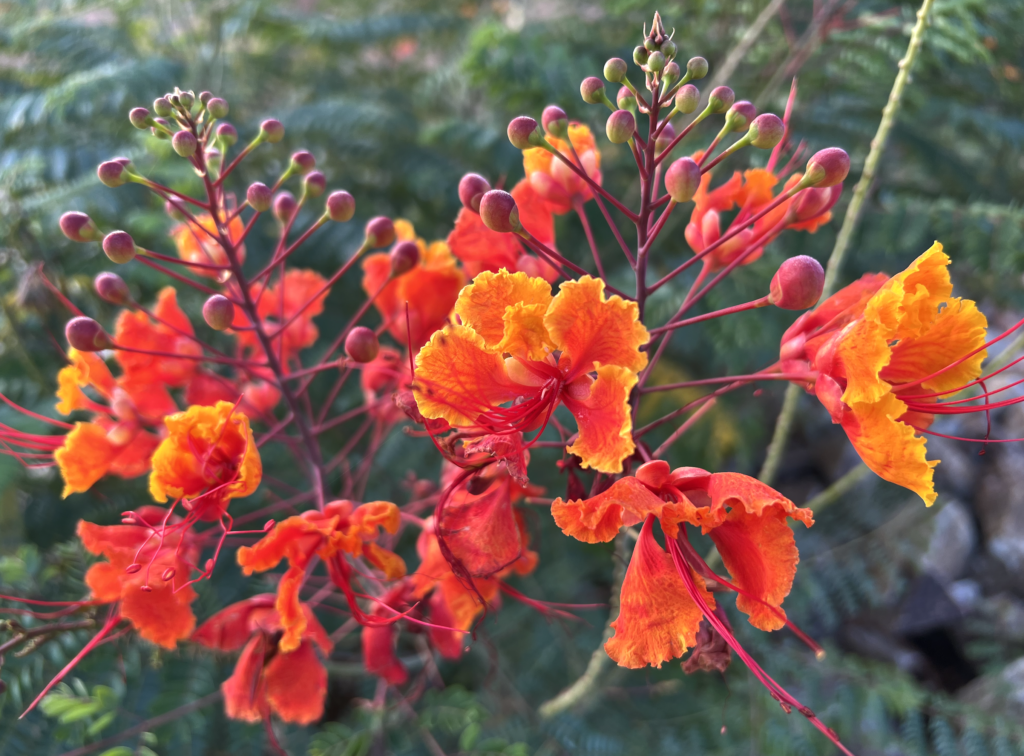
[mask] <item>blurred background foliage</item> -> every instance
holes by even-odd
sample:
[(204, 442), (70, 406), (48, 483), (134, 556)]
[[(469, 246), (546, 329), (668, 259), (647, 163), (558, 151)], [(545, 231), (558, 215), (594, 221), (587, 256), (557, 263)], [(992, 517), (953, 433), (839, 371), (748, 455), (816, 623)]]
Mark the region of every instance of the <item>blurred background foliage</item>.
[[(194, 180), (163, 144), (131, 128), (125, 113), (177, 85), (226, 97), (244, 141), (265, 117), (279, 117), (288, 129), (284, 146), (258, 151), (238, 175), (235, 187), (281, 172), (292, 147), (311, 149), (332, 186), (350, 189), (358, 201), (357, 221), (319, 232), (295, 262), (329, 273), (356, 248), (362, 220), (381, 213), (409, 218), (426, 239), (446, 237), (458, 208), (456, 181), (470, 169), (510, 186), (522, 176), (521, 159), (504, 137), (508, 118), (556, 102), (599, 134), (606, 184), (622, 196), (636, 196), (632, 159), (603, 140), (603, 109), (582, 104), (577, 85), (613, 54), (627, 59), (656, 8), (675, 31), (681, 58), (703, 54), (712, 70), (700, 89), (728, 82), (740, 96), (781, 114), (793, 75), (800, 76), (792, 139), (814, 149), (835, 144), (851, 152), (856, 179), (906, 44), (916, 6), (879, 0), (785, 0), (750, 45), (744, 35), (768, 4), (762, 0), (631, 0), (429, 1), (296, 0), (0, 1), (0, 19), (0, 391), (32, 410), (50, 412), (66, 312), (40, 278), (40, 269), (82, 309), (108, 323), (114, 312), (91, 294), (91, 277), (110, 265), (96, 245), (74, 245), (60, 235), (56, 220), (65, 209), (87, 210), (103, 228), (126, 228), (144, 246), (167, 251), (169, 221), (160, 205), (133, 186), (108, 191), (95, 180), (95, 165), (115, 155), (128, 155), (149, 175), (184, 189)], [(814, 530), (798, 533), (803, 562), (787, 608), (791, 617), (830, 649), (822, 662), (785, 634), (764, 635), (737, 621), (738, 636), (776, 678), (809, 704), (858, 754), (1024, 754), (1024, 502), (1021, 452), (932, 442), (940, 457), (941, 506), (929, 511), (900, 491), (866, 479), (823, 511)], [(583, 707), (544, 722), (535, 709), (581, 673), (600, 638), (605, 611), (583, 610), (578, 624), (549, 620), (522, 605), (509, 603), (482, 625), (469, 655), (441, 668), (448, 687), (382, 711), (369, 705), (376, 683), (361, 670), (357, 636), (342, 639), (330, 661), (331, 685), (325, 720), (311, 728), (282, 727), (279, 736), (291, 754), (465, 754), (832, 753), (827, 742), (798, 716), (787, 717), (737, 661), (725, 676), (684, 676), (674, 663), (661, 670), (613, 671)], [(1014, 322), (1024, 307), (1024, 209), (1024, 6), (1017, 0), (937, 0), (921, 55), (844, 272), (847, 281), (869, 270), (897, 271), (938, 238), (953, 255), (958, 294), (978, 299), (995, 322)], [(18, 722), (20, 710), (89, 637), (83, 629), (4, 662), (0, 698), (0, 753), (250, 754), (267, 748), (262, 728), (228, 722), (211, 697), (234, 663), (187, 646), (172, 654), (127, 639), (97, 649), (39, 711)], [(79, 598), (88, 561), (72, 537), (78, 518), (107, 523), (146, 500), (143, 481), (102, 481), (91, 493), (61, 500), (54, 471), (30, 472), (0, 456), (0, 591), (51, 599)], [(776, 358), (778, 336), (793, 317), (762, 310), (688, 330), (661, 364), (662, 381), (754, 370)], [(673, 463), (757, 473), (782, 392), (770, 386), (757, 394), (731, 395), (673, 450)], [(557, 602), (607, 602), (612, 568), (611, 547), (589, 547), (561, 536), (541, 509), (530, 520), (542, 557), (540, 569), (517, 586), (531, 596)], [(779, 486), (802, 504), (855, 464), (853, 453), (816, 404), (805, 401)], [(791, 233), (708, 297), (711, 308), (761, 295), (777, 262), (793, 254), (829, 255), (846, 199), (832, 224), (814, 235)], [(436, 480), (438, 459), (429, 443), (398, 433), (383, 446), (368, 495), (406, 502), (405, 471)], [(195, 605), (201, 620), (226, 603), (269, 588), (224, 562)], [(687, 213), (676, 213), (652, 254), (657, 275), (689, 256), (682, 234)], [(318, 322), (323, 333), (338, 329), (361, 296), (355, 279), (340, 283)], [(558, 247), (585, 267), (589, 259), (579, 223), (568, 216), (558, 221)], [(531, 476), (557, 496), (565, 491), (549, 449), (534, 454)], [(138, 265), (119, 269), (142, 302), (166, 282)], [(665, 319), (689, 283), (681, 279), (651, 301), (652, 323)], [(693, 397), (672, 391), (649, 403), (644, 422)], [(1003, 435), (1024, 436), (1020, 414), (996, 419)], [(266, 257), (270, 225), (250, 242), (250, 259)], [(265, 489), (232, 510), (250, 512), (275, 500)], [(289, 466), (269, 461), (268, 474), (301, 486)], [(599, 243), (611, 261), (614, 241), (593, 212)], [(740, 155), (726, 169), (763, 164), (766, 154)], [(696, 132), (692, 150), (711, 140), (710, 127)], [(416, 647), (405, 639), (399, 651), (416, 665)], [(130, 728), (131, 737), (96, 748), (97, 743)], [(21, 426), (19, 416), (3, 407), (0, 422)], [(726, 81), (714, 78), (728, 61), (735, 68)], [(624, 265), (610, 273), (614, 282), (629, 280)], [(360, 400), (350, 392), (338, 398), (342, 408)], [(186, 307), (197, 317), (200, 301), (185, 297)], [(344, 427), (327, 444), (344, 444)]]

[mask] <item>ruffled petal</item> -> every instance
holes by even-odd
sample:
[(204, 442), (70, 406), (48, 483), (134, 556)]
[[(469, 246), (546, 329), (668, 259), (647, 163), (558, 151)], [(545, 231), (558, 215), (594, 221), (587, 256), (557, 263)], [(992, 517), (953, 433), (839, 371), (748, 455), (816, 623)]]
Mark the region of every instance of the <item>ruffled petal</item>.
[(274, 568), (286, 557), (291, 564), (304, 568), (322, 541), (325, 534), (320, 524), (307, 517), (295, 516), (279, 522), (262, 538), (252, 546), (241, 546), (237, 552), (237, 560), (247, 577), (255, 572), (263, 572)]
[(489, 577), (510, 565), (522, 555), (523, 545), (511, 500), (508, 484), (500, 482), (492, 485), (481, 494), (473, 495), (463, 488), (457, 489), (443, 508), (438, 528), (453, 556), (460, 561), (470, 576)]
[(93, 599), (106, 603), (117, 601), (121, 598), (121, 580), (124, 575), (123, 570), (108, 562), (98, 562), (90, 567), (85, 576), (84, 581), (89, 588)]
[(262, 676), (267, 640), (260, 634), (256, 634), (248, 641), (237, 662), (232, 675), (221, 686), (225, 702), (225, 713), (228, 718), (249, 722), (258, 722), (262, 717), (262, 711), (266, 705), (265, 700), (265, 684)]
[(515, 234), (498, 233), (487, 228), (478, 214), (467, 208), (461, 208), (457, 216), (454, 227), (446, 240), (451, 252), (465, 264), (466, 270), (472, 274), (477, 274), (483, 271), (497, 271), (501, 269), (515, 270), (516, 263), (523, 250)]
[(224, 651), (234, 651), (244, 646), (253, 634), (251, 619), (255, 611), (273, 608), (275, 597), (271, 594), (263, 594), (243, 601), (237, 602), (218, 612), (201, 624), (193, 634), (190, 640), (206, 647)]
[(190, 586), (174, 591), (174, 580), (163, 581), (155, 569), (148, 583), (150, 591), (142, 591), (142, 585), (146, 583), (146, 570), (144, 569), (123, 582), (121, 609), (122, 616), (129, 620), (142, 638), (168, 649), (174, 649), (178, 641), (188, 638), (195, 628), (196, 620), (189, 604), (198, 596)]
[(65, 498), (73, 493), (81, 493), (86, 491), (108, 472), (111, 463), (119, 450), (109, 442), (105, 429), (95, 423), (78, 422), (66, 436), (63, 445), (54, 452), (54, 458), (58, 466), (65, 484), (62, 495)]
[(379, 676), (392, 685), (402, 685), (408, 680), (408, 672), (404, 666), (399, 660), (395, 651), (395, 646), (397, 638), (397, 624), (379, 626), (363, 626), (361, 636), (364, 666), (369, 673)]
[[(518, 208), (520, 221), (523, 226), (532, 236), (543, 244), (550, 245), (554, 243), (555, 239), (554, 217), (551, 206), (535, 191), (528, 178), (524, 178), (515, 185), (511, 192)], [(509, 234), (501, 234), (501, 236), (512, 239), (515, 235)]]
[(506, 336), (506, 324), (505, 317), (507, 308), (516, 305), (541, 305), (544, 312), (553, 299), (549, 282), (539, 278), (532, 278), (523, 273), (510, 273), (506, 270), (501, 270), (496, 273), (485, 272), (477, 276), (472, 283), (462, 290), (455, 305), (455, 311), (464, 324), (478, 333), (489, 350), (496, 351)]
[(263, 679), (266, 699), (272, 709), (282, 721), (303, 725), (311, 724), (322, 717), (327, 690), (327, 672), (311, 643), (305, 642), (293, 651), (276, 654), (266, 665), (263, 671)]
[(601, 472), (612, 474), (621, 472), (623, 461), (633, 454), (635, 446), (632, 436), (632, 419), (628, 401), (628, 395), (637, 381), (637, 374), (626, 367), (602, 364), (596, 367), (597, 379), (590, 388), (590, 395), (585, 399), (575, 399), (563, 392), (563, 402), (576, 419), (579, 427), (579, 437), (566, 451), (580, 457), (582, 468), (592, 468)]
[(305, 578), (305, 572), (304, 568), (292, 564), (279, 581), (275, 605), (284, 633), (279, 642), (279, 649), (284, 652), (289, 652), (298, 648), (308, 625), (308, 619), (299, 598), (299, 593)]
[(382, 571), (388, 580), (400, 579), (406, 575), (406, 566), (404, 560), (397, 554), (380, 546), (375, 543), (371, 542), (363, 544), (363, 555), (370, 563)]

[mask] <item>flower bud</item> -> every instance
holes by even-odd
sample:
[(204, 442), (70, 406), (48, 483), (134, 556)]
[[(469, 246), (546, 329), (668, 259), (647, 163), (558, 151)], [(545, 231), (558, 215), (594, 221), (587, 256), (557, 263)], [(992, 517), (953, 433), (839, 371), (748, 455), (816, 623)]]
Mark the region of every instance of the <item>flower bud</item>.
[(841, 183), (826, 188), (810, 187), (800, 192), (791, 206), (791, 211), (794, 222), (802, 222), (816, 217), (826, 212), (832, 208), (841, 196), (843, 185)]
[(164, 205), (165, 213), (172, 219), (180, 222), (186, 220), (186, 216), (184, 210), (184, 205), (181, 200), (172, 197), (167, 199)]
[(769, 302), (782, 309), (793, 310), (803, 310), (814, 306), (820, 299), (824, 286), (824, 271), (820, 263), (812, 257), (801, 255), (786, 259), (779, 268), (770, 283)]
[(484, 194), (481, 200), (479, 210), (481, 218), (486, 226), (491, 230), (504, 233), (517, 232), (522, 231), (517, 204), (511, 194), (502, 190), (493, 190)]
[(680, 113), (687, 114), (693, 113), (697, 109), (700, 99), (700, 94), (698, 89), (692, 84), (685, 84), (677, 92), (675, 98), (675, 107)]
[(273, 203), (273, 198), (272, 191), (263, 182), (255, 182), (249, 186), (246, 192), (247, 201), (254, 210), (261, 213), (269, 210)]
[(665, 185), (666, 191), (674, 202), (681, 203), (690, 201), (699, 187), (701, 178), (701, 170), (691, 157), (682, 157), (671, 164), (665, 174)]
[(226, 100), (216, 97), (212, 97), (206, 104), (208, 112), (215, 118), (220, 119), (226, 117), (229, 111), (229, 106)]
[(167, 132), (170, 130), (170, 124), (165, 118), (154, 118), (154, 125), (151, 129), (151, 134), (157, 138), (163, 140), (169, 139)]
[(340, 190), (331, 193), (328, 197), (326, 203), (326, 212), (332, 221), (339, 222), (347, 222), (353, 218), (355, 210), (355, 201), (353, 196), (348, 191)]
[(367, 224), (365, 228), (365, 236), (369, 247), (386, 247), (392, 244), (395, 240), (396, 234), (393, 222), (390, 218), (383, 216), (378, 216), (371, 219)]
[(662, 75), (662, 78), (665, 83), (666, 88), (672, 87), (670, 86), (679, 79), (681, 74), (679, 66), (674, 61), (667, 64), (666, 65)]
[(172, 146), (174, 150), (179, 156), (187, 158), (194, 155), (198, 146), (198, 142), (195, 136), (190, 131), (180, 130), (173, 135), (172, 140)]
[(195, 100), (194, 95), (190, 90), (185, 92), (178, 92), (177, 94), (180, 104), (187, 110), (191, 109)]
[(66, 324), (65, 335), (70, 346), (80, 351), (87, 352), (93, 352), (111, 348), (114, 344), (97, 321), (88, 317), (80, 316), (72, 319)]
[(707, 60), (699, 55), (690, 59), (687, 64), (687, 73), (691, 80), (698, 80), (703, 78), (707, 75), (709, 66)]
[(509, 142), (518, 149), (524, 150), (541, 145), (544, 141), (543, 133), (535, 120), (528, 116), (520, 116), (513, 119), (509, 124), (507, 131)]
[(222, 331), (231, 326), (234, 318), (234, 304), (224, 296), (219, 294), (214, 294), (209, 297), (204, 304), (202, 310), (204, 319), (211, 328), (218, 331)]
[(840, 148), (833, 147), (824, 149), (814, 154), (808, 161), (805, 172), (804, 181), (807, 185), (823, 188), (830, 187), (844, 181), (850, 170), (850, 160), (848, 154)]
[(550, 135), (557, 138), (565, 138), (568, 132), (568, 119), (566, 114), (563, 109), (556, 105), (549, 105), (544, 110), (542, 114), (542, 124), (545, 131)]
[(170, 102), (166, 97), (161, 97), (154, 100), (153, 109), (157, 116), (164, 117), (170, 117), (173, 113), (173, 107)]
[(777, 115), (769, 113), (759, 115), (751, 122), (748, 132), (753, 146), (763, 149), (772, 149), (782, 141), (785, 133), (785, 125)]
[(629, 110), (634, 113), (637, 109), (637, 104), (635, 96), (629, 88), (625, 86), (622, 86), (617, 93), (616, 102), (619, 109)]
[(59, 221), (60, 229), (69, 240), (80, 242), (98, 241), (102, 239), (102, 234), (88, 215), (77, 211), (71, 211), (63, 214)]
[(290, 168), (292, 172), (302, 175), (305, 175), (314, 169), (316, 165), (315, 157), (308, 151), (303, 150), (294, 153), (291, 157), (291, 163)]
[(678, 47), (672, 39), (667, 39), (660, 45), (660, 51), (665, 55), (666, 59), (671, 61), (676, 55), (678, 52)]
[(712, 113), (721, 113), (727, 111), (735, 101), (735, 95), (732, 89), (726, 86), (719, 86), (712, 90), (709, 96), (709, 104)]
[(598, 77), (588, 77), (581, 82), (580, 90), (582, 98), (586, 103), (593, 104), (603, 104), (605, 95), (605, 84)]
[(126, 263), (133, 259), (136, 253), (136, 248), (131, 235), (124, 231), (118, 230), (108, 234), (103, 238), (102, 245), (103, 250), (107, 256), (112, 262), (120, 264)]
[(748, 101), (736, 101), (728, 110), (726, 117), (726, 121), (732, 125), (732, 131), (745, 131), (758, 114), (754, 105)]
[(603, 73), (607, 80), (614, 83), (621, 83), (627, 74), (627, 64), (622, 58), (611, 58), (605, 64)]
[(622, 144), (627, 142), (634, 134), (636, 127), (634, 116), (629, 110), (617, 110), (608, 117), (606, 124), (606, 133), (609, 140), (615, 144)]
[(350, 359), (359, 363), (368, 363), (375, 359), (379, 352), (379, 341), (373, 330), (364, 326), (357, 326), (350, 331), (345, 340), (345, 351)]
[(208, 106), (209, 102), (214, 97), (212, 93), (204, 90), (200, 93), (199, 98), (200, 103), (204, 106)]
[(656, 151), (659, 153), (664, 152), (675, 138), (677, 134), (671, 122), (667, 122), (662, 129), (655, 142)]
[(407, 272), (416, 266), (419, 261), (419, 248), (415, 241), (402, 241), (395, 246), (390, 253), (391, 275), (397, 277)]
[[(488, 181), (483, 177), (475, 173), (468, 173), (462, 177), (459, 183), (458, 190), (459, 199), (463, 206), (475, 212), (479, 211), (480, 200), (485, 192), (490, 191), (491, 187)], [(548, 109), (544, 109), (546, 114)]]
[(102, 299), (110, 303), (117, 305), (124, 305), (130, 298), (130, 293), (126, 284), (122, 278), (113, 272), (101, 272), (94, 278), (94, 288), (98, 296)]
[(269, 143), (278, 143), (284, 138), (284, 128), (280, 121), (273, 119), (267, 119), (261, 123), (260, 130), (260, 134), (264, 140)]
[(305, 176), (303, 182), (303, 191), (306, 196), (314, 198), (321, 196), (326, 188), (326, 180), (324, 174), (318, 171), (312, 171)]
[(660, 72), (665, 68), (666, 60), (664, 54), (659, 51), (654, 51), (648, 56), (647, 67), (651, 72), (656, 73)]
[(281, 191), (275, 196), (272, 207), (274, 215), (280, 223), (284, 224), (291, 220), (297, 210), (297, 203), (293, 195), (287, 191)]
[(633, 56), (634, 62), (638, 65), (642, 66), (647, 64), (649, 54), (647, 50), (644, 46), (638, 46), (634, 49)]
[(133, 126), (138, 129), (143, 130), (150, 127), (151, 123), (151, 119), (148, 109), (141, 107), (135, 107), (129, 113), (129, 119)]
[(102, 162), (98, 167), (97, 171), (97, 175), (100, 181), (105, 185), (112, 188), (117, 188), (128, 182), (128, 178), (124, 175), (126, 166), (116, 160)]
[(216, 129), (216, 138), (224, 145), (229, 147), (234, 145), (238, 140), (238, 133), (236, 128), (232, 124), (224, 122), (218, 125)]

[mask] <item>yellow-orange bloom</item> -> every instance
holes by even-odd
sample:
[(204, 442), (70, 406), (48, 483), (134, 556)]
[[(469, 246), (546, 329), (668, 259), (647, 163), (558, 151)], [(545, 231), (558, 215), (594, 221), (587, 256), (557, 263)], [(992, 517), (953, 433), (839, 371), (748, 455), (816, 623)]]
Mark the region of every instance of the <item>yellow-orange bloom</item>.
[[(587, 201), (593, 197), (591, 186), (545, 148), (529, 148), (523, 152), (524, 171), (531, 185), (540, 197), (547, 201), (556, 214), (564, 214), (573, 209), (574, 203)], [(577, 167), (582, 166), (582, 170), (599, 186), (602, 181), (600, 152), (588, 126), (572, 121), (568, 128), (569, 142), (548, 136), (548, 142)]]
[(94, 353), (80, 352), (72, 347), (67, 351), (70, 364), (59, 370), (57, 397), (60, 401), (56, 405), (57, 411), (67, 415), (75, 410), (89, 407), (91, 402), (81, 389), (85, 387), (90, 387), (97, 391), (103, 398), (109, 399), (115, 388), (115, 381), (109, 369), (100, 356)]
[[(199, 224), (187, 221), (173, 227), (170, 234), (176, 246), (180, 258), (185, 261), (202, 265), (228, 265), (227, 255), (217, 239), (217, 226), (210, 214), (202, 214), (194, 217)], [(245, 226), (240, 216), (235, 216), (228, 225), (228, 236), (231, 242), (236, 245), (236, 253), (240, 264), (244, 262), (246, 254), (245, 245), (238, 242), (243, 236)], [(195, 273), (224, 281), (223, 271), (198, 268), (192, 268)]]
[(86, 491), (101, 478), (110, 472), (126, 479), (144, 474), (149, 469), (150, 457), (160, 441), (154, 434), (138, 430), (125, 437), (113, 422), (105, 420), (91, 422), (78, 422), (65, 437), (63, 445), (54, 451), (54, 457), (64, 481), (63, 497)]
[(638, 306), (617, 296), (605, 298), (603, 281), (588, 276), (562, 283), (558, 294), (553, 297), (547, 280), (504, 271), (481, 273), (461, 292), (454, 308), (463, 323), (438, 330), (417, 356), (413, 390), (420, 411), (425, 418), (445, 420), (454, 427), (475, 427), (486, 433), (526, 431), (543, 426), (559, 403), (564, 404), (577, 420), (580, 435), (567, 452), (580, 456), (583, 466), (609, 473), (620, 473), (623, 461), (633, 453), (632, 422), (627, 400), (639, 372), (647, 363), (647, 356), (638, 349), (650, 339), (646, 329), (638, 320)]

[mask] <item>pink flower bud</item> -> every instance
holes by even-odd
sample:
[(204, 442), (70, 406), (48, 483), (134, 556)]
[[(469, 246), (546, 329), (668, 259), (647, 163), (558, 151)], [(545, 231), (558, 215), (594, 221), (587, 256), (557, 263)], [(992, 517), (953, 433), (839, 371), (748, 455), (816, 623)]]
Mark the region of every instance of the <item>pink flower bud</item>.
[(622, 144), (627, 142), (634, 134), (636, 127), (634, 116), (629, 110), (615, 110), (608, 118), (606, 122), (606, 134), (609, 140), (614, 144)]
[(754, 118), (749, 127), (748, 134), (751, 138), (751, 144), (755, 147), (762, 149), (772, 149), (781, 142), (785, 134), (785, 126), (782, 120), (775, 114), (765, 113)]
[(616, 97), (616, 103), (619, 109), (624, 109), (634, 111), (637, 109), (637, 105), (635, 96), (629, 88), (623, 85), (619, 90)]
[(97, 171), (97, 175), (100, 181), (105, 185), (112, 188), (116, 188), (121, 186), (129, 180), (125, 174), (125, 166), (116, 160), (112, 160), (99, 164)]
[(84, 352), (93, 352), (111, 348), (114, 344), (97, 321), (88, 317), (80, 316), (72, 319), (66, 324), (65, 333), (67, 340), (71, 347)]
[(130, 297), (130, 293), (126, 284), (122, 278), (113, 272), (101, 272), (94, 278), (94, 288), (98, 296), (107, 302), (118, 305), (122, 305), (129, 301)]
[(369, 363), (378, 356), (380, 346), (376, 334), (369, 328), (362, 326), (357, 326), (350, 331), (345, 340), (345, 350), (350, 359), (359, 363)]
[(69, 240), (80, 242), (100, 241), (102, 234), (88, 215), (77, 211), (71, 211), (63, 214), (60, 219), (59, 224), (62, 231)]
[[(157, 138), (163, 140), (169, 139), (166, 131), (170, 129), (170, 124), (165, 118), (155, 118), (153, 128), (151, 128), (151, 134)], [(164, 128), (157, 128), (157, 124), (162, 127)]]
[(493, 231), (509, 233), (522, 231), (517, 204), (510, 193), (500, 190), (492, 190), (484, 194), (481, 200), (479, 210), (481, 218), (486, 226)]
[(681, 72), (678, 64), (673, 61), (666, 64), (664, 71), (662, 73), (662, 78), (665, 83), (666, 88), (670, 87), (672, 83), (676, 81), (680, 78)]
[(316, 198), (322, 195), (326, 188), (326, 180), (324, 174), (318, 171), (312, 171), (305, 176), (303, 182), (303, 190), (305, 195), (309, 197)]
[[(125, 572), (129, 574), (135, 574), (142, 570), (142, 565), (138, 563), (134, 563), (125, 568)], [(132, 518), (132, 522), (134, 522), (134, 518)]]
[(129, 113), (129, 119), (133, 126), (138, 129), (143, 130), (151, 126), (151, 118), (148, 110), (142, 107), (138, 107), (132, 109)]
[(218, 125), (216, 129), (216, 137), (224, 146), (233, 146), (238, 140), (238, 133), (236, 128), (232, 124), (224, 122)]
[(283, 125), (277, 119), (267, 119), (261, 123), (260, 129), (260, 133), (264, 140), (270, 143), (278, 143), (283, 139), (285, 131)]
[(568, 131), (568, 118), (564, 110), (556, 105), (549, 105), (543, 110), (541, 122), (545, 131), (550, 135), (557, 138), (565, 138)]
[(712, 90), (709, 96), (709, 104), (712, 113), (719, 113), (726, 112), (732, 105), (735, 101), (735, 94), (732, 89), (726, 86), (719, 86)]
[(419, 246), (413, 241), (404, 241), (397, 244), (390, 253), (391, 276), (399, 276), (410, 270), (418, 264), (419, 260)]
[(261, 213), (268, 211), (271, 207), (273, 203), (273, 195), (271, 189), (261, 182), (255, 182), (248, 187), (246, 193), (247, 201), (254, 210)]
[(507, 131), (508, 138), (512, 145), (521, 150), (525, 150), (542, 144), (544, 140), (542, 132), (535, 119), (528, 116), (520, 116), (513, 119), (509, 124)]
[(353, 196), (349, 192), (342, 190), (331, 192), (326, 202), (326, 211), (331, 220), (338, 222), (347, 222), (354, 216), (355, 208), (355, 201)]
[(378, 216), (371, 219), (367, 224), (365, 230), (365, 237), (368, 243), (369, 247), (385, 247), (390, 245), (395, 241), (396, 235), (393, 223), (390, 218), (383, 216)]
[(294, 172), (303, 175), (308, 173), (314, 169), (316, 165), (315, 157), (308, 151), (302, 150), (294, 153), (291, 157), (291, 167)]
[(661, 132), (658, 136), (655, 143), (656, 151), (659, 153), (663, 152), (675, 138), (677, 134), (671, 122), (667, 122)]
[(181, 130), (174, 134), (172, 138), (172, 146), (174, 150), (179, 156), (187, 158), (194, 155), (198, 146), (198, 142), (194, 134), (189, 131)]
[(693, 113), (697, 109), (700, 99), (700, 92), (693, 84), (685, 84), (677, 92), (675, 98), (675, 106), (680, 113), (687, 114)]
[(212, 93), (204, 90), (200, 93), (199, 98), (200, 103), (204, 106), (208, 106), (209, 102), (214, 97)]
[(627, 74), (627, 64), (622, 58), (611, 58), (605, 64), (603, 72), (606, 79), (610, 82), (617, 83), (621, 83)]
[(177, 96), (181, 105), (187, 110), (191, 109), (195, 101), (194, 93), (190, 91), (186, 91), (184, 92), (178, 92)]
[(491, 189), (489, 182), (483, 177), (475, 173), (468, 173), (462, 177), (459, 183), (458, 192), (459, 198), (463, 206), (475, 212), (479, 212), (479, 206), (482, 195)]
[(153, 104), (154, 113), (161, 117), (170, 117), (173, 113), (173, 107), (170, 101), (165, 97), (160, 97), (155, 100)]
[(782, 309), (793, 310), (802, 310), (814, 306), (820, 298), (824, 287), (824, 270), (818, 261), (808, 256), (801, 255), (786, 259), (779, 268), (770, 283), (769, 302)]
[(124, 231), (118, 230), (110, 233), (105, 236), (102, 243), (103, 250), (107, 256), (112, 262), (120, 264), (126, 263), (133, 259), (136, 253), (136, 248), (131, 235)]
[(216, 97), (212, 97), (206, 104), (208, 112), (215, 118), (220, 119), (226, 117), (229, 111), (229, 106), (226, 100)]
[(840, 148), (833, 147), (824, 149), (812, 155), (807, 164), (804, 179), (805, 184), (822, 188), (831, 187), (845, 180), (849, 172), (850, 166), (850, 160), (848, 154)]
[(589, 104), (603, 104), (605, 97), (605, 84), (598, 77), (588, 77), (581, 82), (580, 89), (582, 99)]
[(802, 222), (818, 216), (830, 210), (841, 196), (843, 185), (842, 183), (826, 188), (813, 187), (805, 189), (798, 194), (791, 208), (794, 222)]
[(661, 72), (666, 67), (666, 57), (661, 51), (654, 51), (649, 54), (647, 62), (647, 68), (650, 72), (655, 73)]
[(281, 191), (275, 197), (273, 203), (273, 212), (278, 221), (284, 224), (288, 222), (293, 217), (297, 210), (297, 204), (293, 195), (287, 191)]
[(224, 296), (219, 294), (214, 294), (209, 297), (204, 304), (202, 310), (204, 319), (211, 328), (218, 331), (222, 331), (230, 327), (234, 318), (234, 306), (232, 302)]
[(757, 115), (756, 107), (748, 101), (736, 101), (729, 109), (726, 116), (726, 121), (732, 124), (732, 131), (745, 131)]
[(665, 188), (672, 200), (678, 203), (687, 202), (692, 199), (700, 184), (701, 172), (695, 161), (689, 157), (682, 157), (673, 162), (665, 173)]
[(687, 64), (687, 73), (691, 80), (698, 80), (703, 78), (707, 75), (709, 67), (706, 59), (702, 57), (698, 56), (690, 59)]
[(172, 567), (165, 569), (161, 575), (161, 579), (165, 582), (172, 580), (176, 574), (176, 569)]

